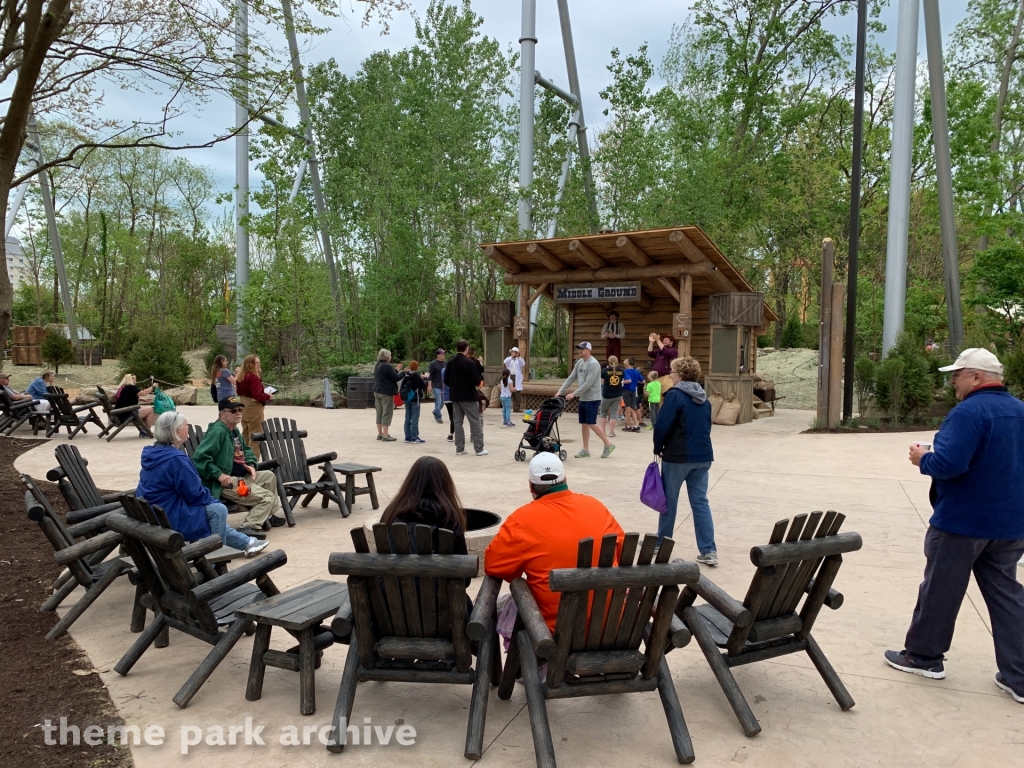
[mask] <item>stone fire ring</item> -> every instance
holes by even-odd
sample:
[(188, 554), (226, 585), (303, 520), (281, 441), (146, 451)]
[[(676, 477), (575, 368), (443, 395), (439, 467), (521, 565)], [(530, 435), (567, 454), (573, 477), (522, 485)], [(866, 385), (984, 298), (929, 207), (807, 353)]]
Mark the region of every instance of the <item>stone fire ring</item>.
[[(503, 522), (501, 516), (495, 513), (477, 509), (468, 508), (465, 510), (467, 517), (467, 524), (466, 539), (468, 554), (480, 556), (478, 575), (483, 575), (483, 557), (486, 547), (493, 539)], [(365, 521), (364, 525), (369, 541), (373, 542), (373, 525), (380, 522), (381, 515), (374, 515)]]

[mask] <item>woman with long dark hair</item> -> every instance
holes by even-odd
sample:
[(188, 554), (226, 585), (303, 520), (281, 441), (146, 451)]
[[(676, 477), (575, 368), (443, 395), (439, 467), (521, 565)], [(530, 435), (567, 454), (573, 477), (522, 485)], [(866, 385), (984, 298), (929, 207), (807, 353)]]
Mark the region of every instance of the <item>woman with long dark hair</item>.
[(235, 396), (236, 378), (228, 367), (228, 361), (225, 355), (217, 355), (212, 366), (210, 373), (210, 379), (215, 388), (216, 396), (214, 399), (215, 403), (225, 398)]
[[(381, 520), (389, 529), (396, 523), (410, 525), (424, 524), (431, 527), (433, 550), (437, 550), (437, 530), (443, 528), (454, 532), (454, 554), (468, 554), (465, 538), (466, 516), (451, 476), (444, 462), (434, 456), (425, 456), (418, 459), (412, 466), (401, 487), (384, 511)], [(409, 535), (412, 552), (416, 552), (415, 535)]]

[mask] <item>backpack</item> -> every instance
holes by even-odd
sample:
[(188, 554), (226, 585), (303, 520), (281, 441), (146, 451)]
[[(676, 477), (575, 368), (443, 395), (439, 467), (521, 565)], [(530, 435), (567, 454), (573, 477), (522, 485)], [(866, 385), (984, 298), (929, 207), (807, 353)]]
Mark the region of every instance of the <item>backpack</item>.
[(420, 375), (415, 372), (409, 372), (402, 378), (399, 389), (399, 395), (403, 403), (413, 402), (417, 395), (417, 390), (413, 385), (412, 377)]

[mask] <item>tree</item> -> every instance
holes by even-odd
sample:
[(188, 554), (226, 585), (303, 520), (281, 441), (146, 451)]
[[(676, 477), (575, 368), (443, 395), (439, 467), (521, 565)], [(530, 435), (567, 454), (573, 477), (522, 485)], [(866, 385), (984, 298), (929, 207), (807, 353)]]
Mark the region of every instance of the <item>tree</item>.
[(52, 367), (55, 373), (59, 373), (59, 365), (64, 364), (73, 364), (76, 358), (74, 348), (69, 340), (62, 334), (48, 328), (45, 333), (40, 352), (41, 356), (46, 363)]
[(975, 305), (986, 307), (995, 312), (1002, 330), (1010, 332), (1012, 338), (1020, 339), (1024, 333), (1024, 247), (1008, 243), (1003, 245), (994, 246), (976, 255), (970, 271), (970, 282), (975, 288)]

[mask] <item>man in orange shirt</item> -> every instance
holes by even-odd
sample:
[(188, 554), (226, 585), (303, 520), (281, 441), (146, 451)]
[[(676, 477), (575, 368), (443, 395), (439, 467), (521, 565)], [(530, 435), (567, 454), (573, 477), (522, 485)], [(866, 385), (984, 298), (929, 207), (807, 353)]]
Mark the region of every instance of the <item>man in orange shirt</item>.
[(506, 520), (485, 552), (485, 573), (509, 582), (524, 574), (530, 589), (550, 629), (554, 629), (561, 594), (550, 592), (548, 576), (552, 569), (576, 567), (579, 539), (592, 537), (595, 542), (592, 565), (597, 567), (602, 536), (615, 533), (618, 537), (617, 560), (623, 541), (624, 531), (606, 507), (595, 498), (570, 491), (567, 486), (564, 466), (555, 454), (545, 452), (535, 455), (529, 466), (529, 484), (534, 501), (514, 511)]

